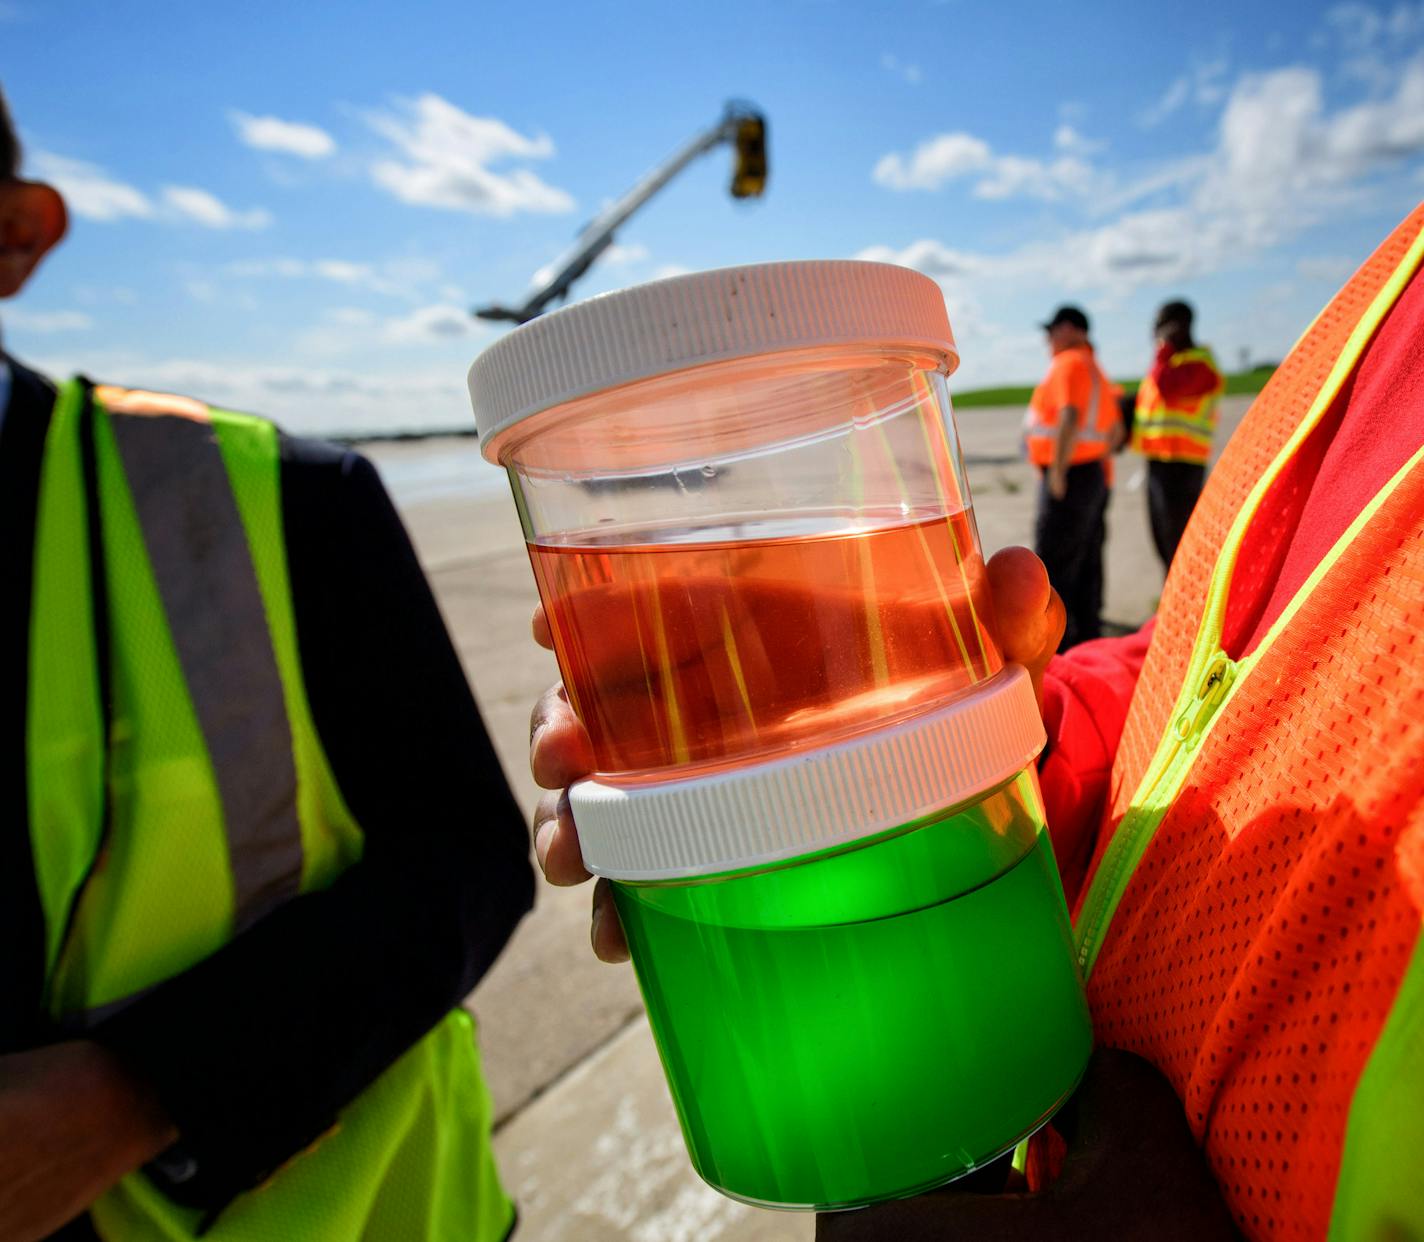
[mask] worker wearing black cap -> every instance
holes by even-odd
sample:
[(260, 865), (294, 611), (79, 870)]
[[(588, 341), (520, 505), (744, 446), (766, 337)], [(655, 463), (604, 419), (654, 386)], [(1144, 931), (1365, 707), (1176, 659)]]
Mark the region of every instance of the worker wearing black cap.
[(1076, 306), (1061, 306), (1043, 327), (1052, 355), (1047, 375), (1033, 393), (1024, 428), (1028, 459), (1039, 468), (1040, 480), (1034, 546), (1065, 606), (1068, 621), (1060, 650), (1100, 636), (1103, 587), (1102, 551), (1105, 535), (1105, 515), (1111, 481), (1110, 454), (1122, 434), (1117, 389), (1100, 369), (1088, 338), (1089, 318)]

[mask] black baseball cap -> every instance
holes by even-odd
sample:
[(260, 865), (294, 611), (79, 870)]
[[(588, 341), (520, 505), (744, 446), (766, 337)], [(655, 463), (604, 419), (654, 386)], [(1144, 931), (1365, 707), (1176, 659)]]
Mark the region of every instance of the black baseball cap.
[(1066, 323), (1084, 332), (1089, 332), (1089, 320), (1085, 313), (1078, 307), (1071, 305), (1063, 305), (1056, 310), (1050, 320), (1040, 326), (1046, 331)]

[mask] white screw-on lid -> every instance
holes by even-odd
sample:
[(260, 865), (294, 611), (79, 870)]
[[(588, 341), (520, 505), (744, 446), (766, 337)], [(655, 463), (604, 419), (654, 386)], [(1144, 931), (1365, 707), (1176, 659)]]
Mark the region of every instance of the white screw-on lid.
[(591, 872), (619, 880), (661, 880), (710, 875), (770, 864), (844, 845), (965, 803), (1003, 783), (1031, 764), (1046, 741), (1029, 674), (1019, 665), (1010, 665), (983, 686), (939, 709), (830, 746), (704, 776), (635, 785), (616, 785), (589, 779), (574, 784), (569, 795), (585, 865)]
[(941, 290), (930, 278), (904, 267), (850, 260), (769, 263), (707, 271), (654, 282), (596, 297), (531, 321), (487, 348), (470, 367), (468, 382), (483, 454), (490, 461), (498, 460), (500, 435), (523, 419), (594, 392), (704, 364), (784, 351), (837, 346), (909, 347), (941, 355), (950, 372), (959, 362)]

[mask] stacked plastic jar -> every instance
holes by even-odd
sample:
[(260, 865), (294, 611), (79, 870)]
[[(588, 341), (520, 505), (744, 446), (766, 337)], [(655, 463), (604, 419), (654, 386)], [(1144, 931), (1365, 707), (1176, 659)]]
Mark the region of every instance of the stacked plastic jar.
[(507, 468), (569, 698), (592, 739), (597, 771), (570, 792), (586, 866), (610, 880), (692, 1161), (705, 1180), (734, 1197), (769, 1206), (838, 1208), (916, 1192), (975, 1169), (1032, 1133), (1076, 1086), (1092, 1036), (1034, 770), (1044, 738), (1028, 674), (1003, 662), (993, 635), (983, 560), (945, 381), (958, 359), (939, 287), (908, 269), (856, 262), (779, 263), (695, 274), (600, 297), (530, 323), (489, 348), (471, 368), (470, 387), (485, 457)]

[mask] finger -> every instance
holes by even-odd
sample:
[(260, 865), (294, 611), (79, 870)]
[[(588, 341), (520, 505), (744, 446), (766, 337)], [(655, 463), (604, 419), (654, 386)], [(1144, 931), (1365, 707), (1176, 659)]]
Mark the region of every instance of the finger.
[(603, 877), (596, 882), (593, 898), (593, 908), (590, 935), (591, 944), (596, 957), (605, 962), (615, 964), (628, 961), (629, 953), (626, 938), (616, 907), (610, 882)]
[(556, 886), (574, 886), (591, 877), (584, 864), (566, 793), (551, 792), (542, 796), (536, 808), (533, 824), (533, 834), (536, 859), (547, 881)]
[(544, 607), (542, 602), (536, 605), (531, 620), (531, 629), (534, 642), (545, 649), (553, 650), (552, 634)]
[(531, 714), (530, 733), (530, 758), (531, 772), (537, 784), (546, 789), (560, 790), (592, 770), (594, 761), (591, 744), (587, 734), (571, 707), (561, 685), (556, 685), (539, 698)]
[(987, 572), (996, 615), (999, 641), (1006, 659), (1023, 665), (1029, 673), (1041, 706), (1043, 674), (1062, 637), (1065, 624), (1065, 611), (1061, 600), (1051, 586), (1046, 571), (1038, 557), (1026, 548), (1012, 546), (997, 553), (988, 563)]

